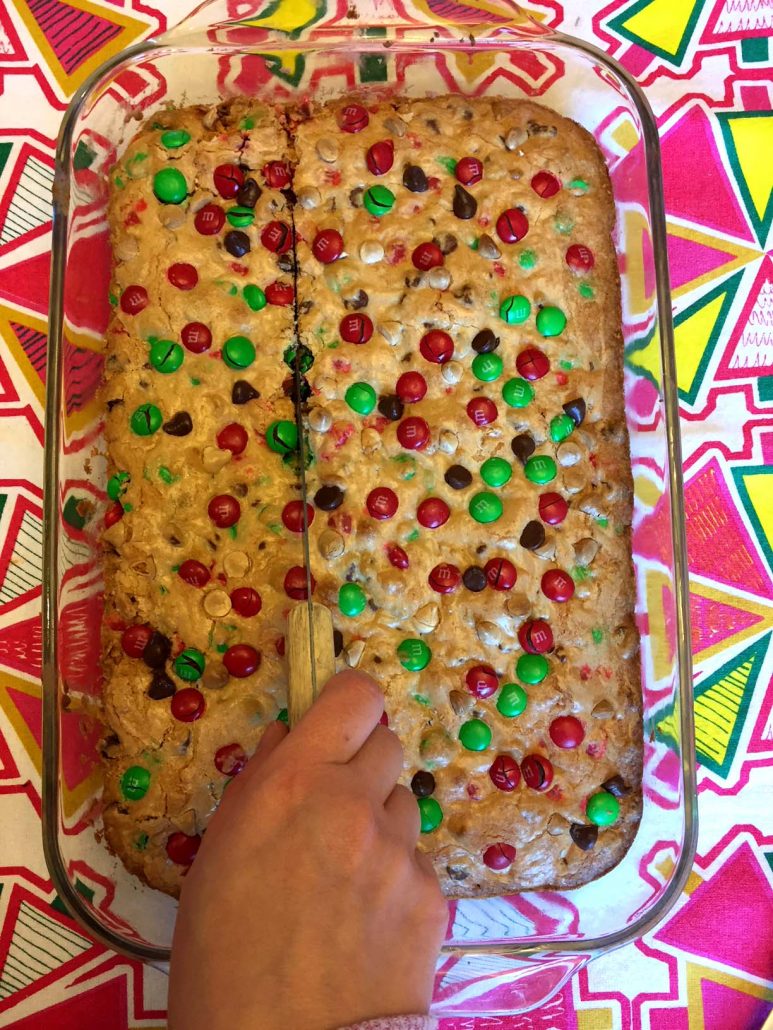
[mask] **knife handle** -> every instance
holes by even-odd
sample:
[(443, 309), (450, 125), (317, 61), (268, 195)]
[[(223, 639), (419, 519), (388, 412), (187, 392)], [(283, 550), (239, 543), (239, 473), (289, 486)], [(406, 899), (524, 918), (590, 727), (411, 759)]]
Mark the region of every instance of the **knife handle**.
[[(288, 658), (289, 662), (288, 715), (291, 728), (300, 720), (316, 698), (317, 693), (335, 671), (332, 615), (326, 607), (315, 602), (310, 606), (305, 603), (297, 605), (289, 614)], [(313, 641), (313, 659), (311, 647)]]

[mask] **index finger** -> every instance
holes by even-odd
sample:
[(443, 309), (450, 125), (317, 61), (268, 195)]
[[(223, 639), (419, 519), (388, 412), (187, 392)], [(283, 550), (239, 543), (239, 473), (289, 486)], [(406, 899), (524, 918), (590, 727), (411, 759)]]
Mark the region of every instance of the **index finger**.
[(331, 677), (310, 709), (292, 730), (284, 744), (284, 751), (296, 750), (302, 752), (306, 761), (310, 758), (325, 762), (346, 763), (357, 753), (378, 724), (384, 709), (384, 699), (381, 690), (372, 678), (362, 673), (346, 670)]

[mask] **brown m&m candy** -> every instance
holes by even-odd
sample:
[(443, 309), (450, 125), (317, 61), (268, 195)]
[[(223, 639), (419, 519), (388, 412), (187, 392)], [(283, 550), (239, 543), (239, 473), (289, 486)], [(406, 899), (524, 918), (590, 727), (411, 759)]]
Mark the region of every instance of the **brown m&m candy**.
[(465, 571), (462, 578), (465, 588), (470, 591), (476, 593), (485, 589), (488, 584), (488, 580), (485, 570), (479, 566), (469, 566)]
[(546, 597), (555, 602), (564, 603), (571, 599), (574, 593), (574, 582), (568, 573), (560, 569), (552, 569), (544, 573), (541, 580), (541, 588)]
[(235, 198), (239, 206), (254, 209), (262, 192), (258, 184), (254, 178), (246, 178), (237, 191)]
[(250, 239), (247, 233), (237, 229), (228, 231), (224, 238), (224, 246), (227, 252), (232, 256), (239, 259), (251, 251), (251, 247)]
[(326, 229), (317, 233), (312, 243), (312, 252), (319, 261), (325, 264), (333, 263), (340, 258), (344, 250), (344, 242), (340, 232), (334, 229)]
[(535, 520), (531, 520), (526, 525), (523, 530), (519, 539), (520, 545), (526, 549), (533, 551), (542, 546), (545, 541), (545, 531), (543, 525), (539, 522)]
[(555, 492), (548, 492), (540, 495), (538, 506), (540, 518), (545, 522), (552, 525), (557, 525), (564, 521), (568, 512), (568, 505), (565, 499), (559, 494)]
[(339, 332), (343, 341), (355, 344), (365, 344), (372, 336), (374, 327), (371, 319), (365, 314), (359, 312), (345, 315), (342, 319), (339, 326)]
[(499, 678), (492, 666), (480, 664), (469, 669), (465, 676), (465, 684), (470, 693), (480, 699), (484, 699), (494, 694), (499, 687)]
[(550, 371), (550, 361), (544, 353), (537, 348), (529, 347), (520, 352), (516, 359), (516, 365), (518, 373), (525, 379), (529, 381), (535, 381), (544, 377)]
[(553, 649), (554, 643), (553, 633), (548, 622), (541, 619), (529, 620), (521, 625), (518, 631), (518, 639), (524, 651), (530, 654), (540, 654), (549, 652)]
[(411, 781), (411, 789), (414, 795), (419, 798), (431, 796), (435, 790), (435, 779), (432, 773), (426, 770), (420, 770), (415, 773)]
[(262, 230), (260, 236), (262, 245), (268, 250), (274, 253), (283, 254), (291, 249), (293, 241), (293, 233), (291, 228), (287, 223), (276, 220), (268, 223)]
[(554, 774), (552, 765), (546, 757), (538, 754), (531, 754), (524, 757), (521, 763), (521, 771), (525, 784), (530, 788), (541, 792), (548, 790), (552, 783)]
[(344, 492), (337, 484), (327, 484), (320, 487), (316, 492), (314, 498), (315, 505), (320, 509), (326, 511), (332, 511), (340, 507), (344, 499)]
[(409, 191), (417, 193), (427, 192), (428, 187), (428, 180), (422, 168), (416, 165), (406, 164), (403, 174), (403, 184)]
[(479, 354), (485, 354), (493, 352), (499, 345), (500, 339), (490, 328), (484, 328), (476, 334), (471, 343), (472, 348)]
[(237, 165), (229, 164), (223, 164), (216, 167), (213, 176), (215, 187), (220, 196), (226, 199), (234, 199), (237, 193), (244, 182), (244, 173)]
[(369, 148), (366, 154), (366, 164), (369, 171), (374, 175), (383, 175), (391, 169), (394, 162), (394, 145), (391, 139), (386, 139), (375, 143)]
[(140, 285), (130, 285), (121, 293), (120, 304), (121, 309), (125, 314), (136, 315), (149, 305), (149, 297), (146, 289)]
[(428, 578), (429, 586), (435, 591), (441, 594), (448, 594), (454, 592), (459, 586), (461, 582), (461, 574), (459, 569), (455, 565), (448, 563), (442, 563), (435, 566), (430, 572)]
[(503, 242), (510, 244), (520, 241), (528, 233), (529, 225), (526, 215), (519, 208), (511, 208), (503, 212), (498, 218), (496, 224), (496, 230), (499, 237)]
[(521, 779), (521, 772), (516, 761), (509, 755), (502, 754), (497, 756), (489, 769), (489, 777), (496, 788), (504, 792), (510, 792), (517, 788)]
[(157, 631), (153, 631), (145, 646), (142, 654), (142, 658), (144, 662), (149, 668), (156, 669), (162, 668), (170, 657), (172, 644), (170, 639), (163, 634)]
[(462, 465), (454, 464), (448, 468), (444, 475), (445, 482), (454, 490), (460, 490), (465, 489), (471, 485), (472, 481), (472, 475), (470, 471)]

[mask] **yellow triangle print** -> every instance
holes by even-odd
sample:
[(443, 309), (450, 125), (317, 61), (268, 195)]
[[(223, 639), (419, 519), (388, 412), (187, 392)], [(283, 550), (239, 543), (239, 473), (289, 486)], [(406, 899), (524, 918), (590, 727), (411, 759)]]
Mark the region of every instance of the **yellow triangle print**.
[(769, 543), (773, 548), (773, 471), (768, 474), (757, 474), (741, 476), (749, 498), (757, 517), (759, 524)]
[(318, 15), (318, 4), (311, 0), (280, 0), (275, 8), (264, 17), (259, 16), (245, 20), (244, 24), (253, 24), (263, 28), (275, 29), (287, 33), (292, 33), (312, 22)]
[(720, 294), (684, 321), (674, 327), (674, 335), (677, 364), (677, 376), (679, 389), (686, 393), (689, 393), (714, 329), (725, 299), (724, 294)]
[(756, 617), (760, 620), (744, 626), (734, 633), (723, 635), (718, 642), (693, 652), (693, 661), (695, 665), (702, 663), (723, 651), (728, 651), (753, 636), (757, 636), (766, 630), (773, 627), (773, 600), (767, 604), (731, 593), (695, 579), (690, 580), (690, 594)]
[(646, 600), (650, 629), (651, 658), (655, 680), (660, 681), (669, 676), (673, 667), (673, 649), (669, 637), (664, 609), (664, 598), (672, 595), (672, 582), (663, 572), (649, 569), (646, 575)]
[(697, 0), (653, 0), (623, 22), (628, 33), (638, 37), (646, 44), (674, 58), (678, 57), (685, 36), (691, 28)]
[(745, 179), (751, 200), (760, 220), (764, 219), (773, 191), (773, 162), (771, 158), (773, 151), (773, 114), (751, 118), (728, 118), (728, 126), (734, 143), (741, 174)]
[(671, 219), (667, 219), (667, 232), (668, 236), (686, 240), (711, 249), (723, 251), (728, 256), (726, 262), (672, 290), (672, 296), (676, 298), (692, 292), (714, 280), (726, 277), (732, 272), (760, 258), (761, 250), (736, 242), (718, 238), (715, 234), (704, 232)]
[(494, 54), (478, 53), (471, 56), (466, 54), (455, 54), (454, 57), (457, 68), (461, 76), (465, 79), (467, 83), (471, 83), (483, 77), (494, 65), (495, 59)]

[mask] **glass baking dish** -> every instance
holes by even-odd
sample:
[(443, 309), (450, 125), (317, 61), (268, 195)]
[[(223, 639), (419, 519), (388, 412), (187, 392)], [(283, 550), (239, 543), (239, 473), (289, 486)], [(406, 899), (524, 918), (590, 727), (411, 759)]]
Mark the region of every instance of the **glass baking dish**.
[(429, 25), (378, 4), (378, 22), (318, 23), (298, 38), (255, 4), (240, 4), (237, 22), (215, 0), (164, 38), (139, 44), (104, 65), (77, 93), (65, 117), (59, 138), (54, 194), (54, 254), (51, 293), (46, 444), (44, 630), (44, 843), (49, 870), (61, 897), (86, 929), (111, 948), (158, 965), (167, 961), (176, 903), (130, 876), (97, 839), (100, 807), (99, 726), (93, 715), (99, 694), (100, 578), (97, 541), (106, 505), (101, 413), (96, 399), (109, 306), (110, 257), (106, 222), (107, 174), (143, 119), (165, 104), (209, 103), (243, 92), (283, 104), (307, 95), (334, 96), (355, 89), (423, 96), (448, 92), (530, 97), (576, 120), (594, 135), (609, 164), (617, 209), (616, 246), (621, 274), (626, 361), (625, 390), (635, 488), (633, 535), (644, 703), (644, 810), (639, 832), (625, 860), (602, 878), (573, 891), (548, 891), (453, 903), (445, 949), (438, 962), (434, 1008), (436, 1015), (477, 1015), (524, 1011), (541, 1003), (591, 958), (638, 937), (660, 920), (678, 896), (691, 868), (696, 836), (694, 742), (680, 449), (658, 133), (647, 102), (630, 76), (594, 47), (547, 29), (512, 6), (492, 10), (488, 25)]

